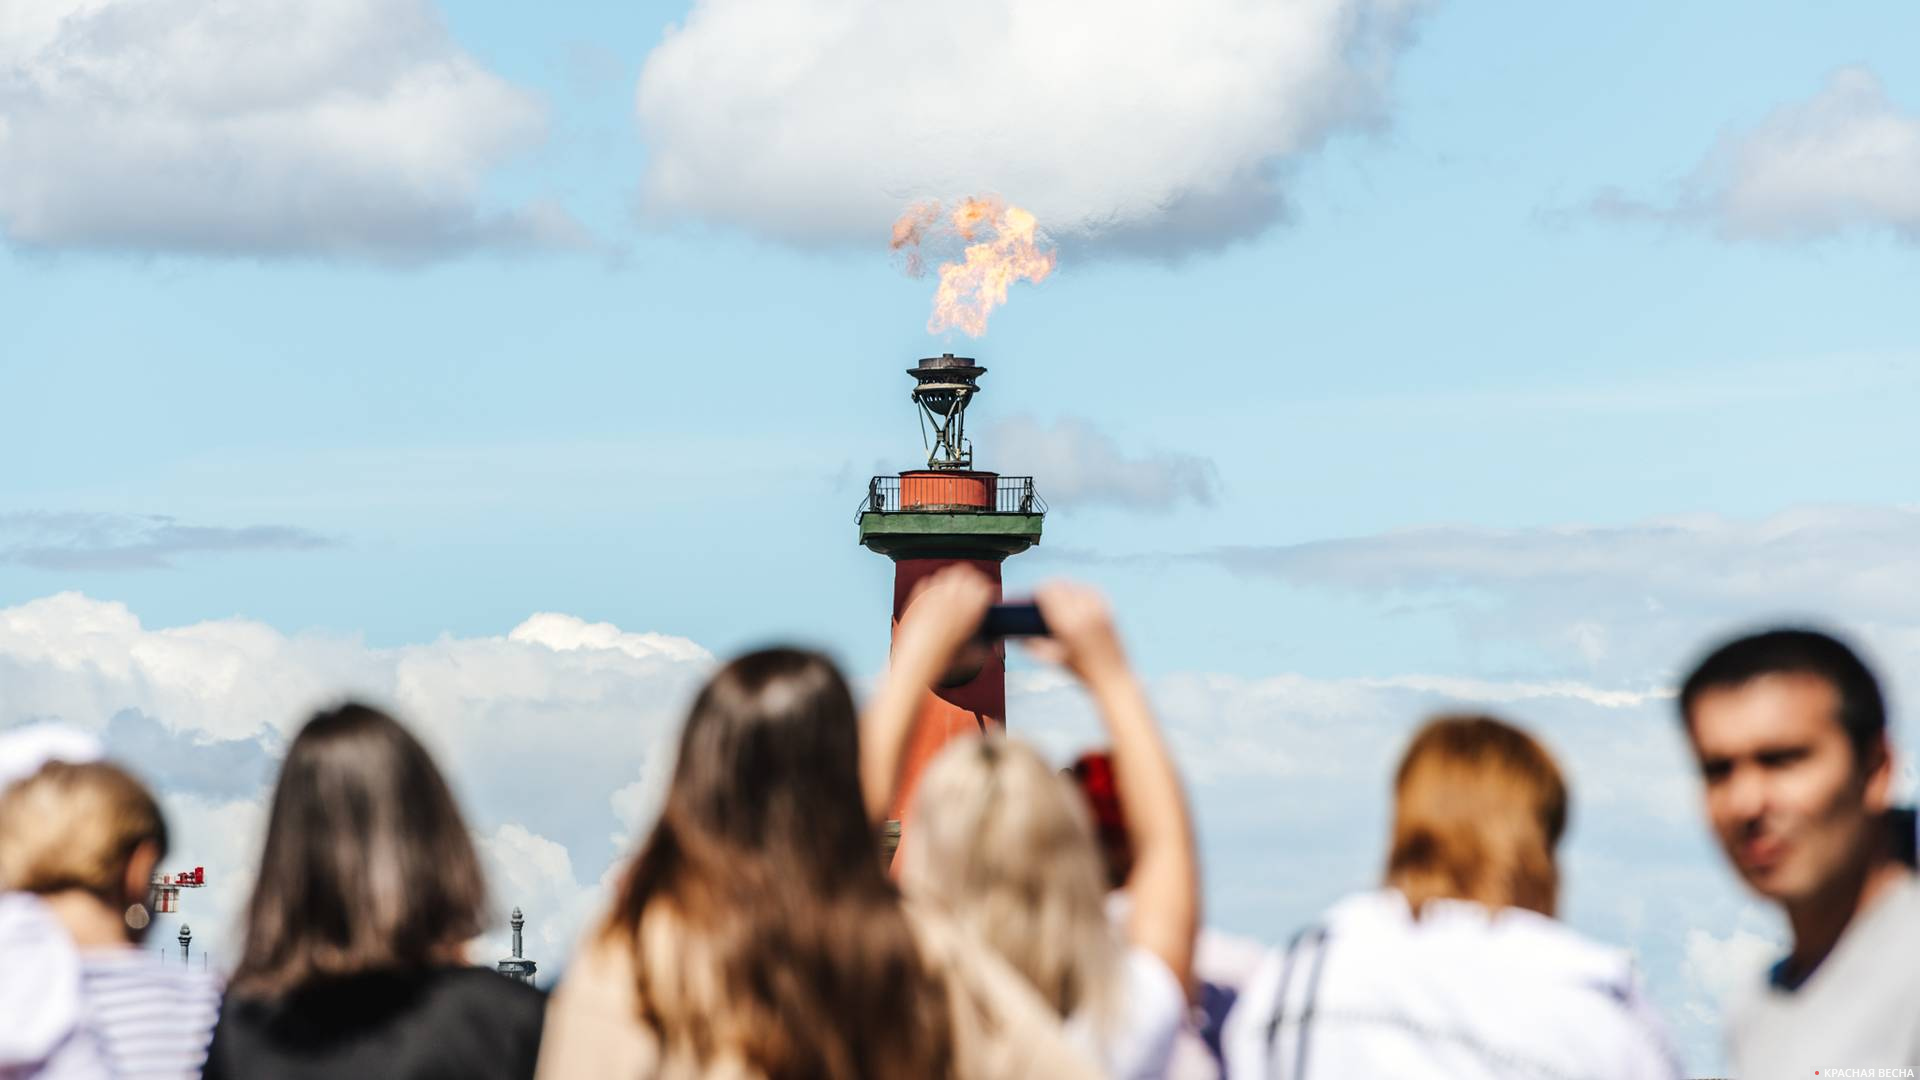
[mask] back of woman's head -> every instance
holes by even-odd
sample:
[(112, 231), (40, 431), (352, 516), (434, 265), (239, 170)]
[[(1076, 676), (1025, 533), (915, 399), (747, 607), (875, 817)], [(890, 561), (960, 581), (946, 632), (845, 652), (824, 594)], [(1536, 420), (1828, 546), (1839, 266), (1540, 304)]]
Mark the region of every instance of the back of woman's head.
[(1545, 749), (1525, 732), (1487, 716), (1450, 716), (1433, 719), (1417, 733), (1402, 760), (1396, 777), (1394, 819), (1386, 882), (1403, 893), (1417, 915), (1428, 900), (1447, 898), (1476, 901), (1492, 909), (1518, 907), (1553, 916), (1557, 903), (1558, 875), (1554, 852), (1566, 824), (1568, 796), (1559, 768)]
[(1105, 881), (1098, 848), (1085, 803), (1079, 793), (1024, 743), (993, 735), (954, 743), (929, 766), (917, 785), (901, 876), (910, 893), (939, 902), (1020, 972), (1063, 1017), (1086, 1007), (1101, 1009), (1109, 1002), (1117, 943), (1104, 914)]
[(951, 1067), (946, 995), (925, 968), (899, 899), (885, 875), (859, 782), (857, 718), (850, 690), (833, 664), (815, 653), (772, 648), (743, 656), (716, 672), (698, 696), (688, 716), (661, 816), (620, 884), (604, 939), (633, 951), (642, 1016), (673, 1062), (703, 1067), (723, 1062), (768, 1077), (941, 1076)]
[(319, 979), (390, 970), (419, 970), (449, 961), (457, 947), (484, 929), (485, 883), (472, 841), (448, 786), (424, 747), (392, 717), (364, 705), (348, 704), (312, 717), (289, 746), (273, 797), (260, 869), (246, 917), (246, 944), (234, 978), (234, 989), (250, 995), (277, 996)]
[(769, 864), (781, 863), (781, 873), (839, 878), (849, 865), (870, 864), (875, 841), (860, 796), (857, 719), (851, 692), (835, 666), (821, 655), (790, 649), (769, 649), (742, 656), (717, 672), (699, 694), (686, 721), (664, 811), (672, 820), (721, 845), (756, 850)]
[(142, 844), (152, 844), (152, 859), (164, 858), (168, 842), (167, 828), (157, 802), (143, 784), (121, 768), (106, 762), (71, 763), (53, 760), (0, 794), (0, 888), (48, 895), (74, 889), (92, 894), (111, 906), (126, 903), (144, 893), (144, 883), (128, 883), (128, 866)]

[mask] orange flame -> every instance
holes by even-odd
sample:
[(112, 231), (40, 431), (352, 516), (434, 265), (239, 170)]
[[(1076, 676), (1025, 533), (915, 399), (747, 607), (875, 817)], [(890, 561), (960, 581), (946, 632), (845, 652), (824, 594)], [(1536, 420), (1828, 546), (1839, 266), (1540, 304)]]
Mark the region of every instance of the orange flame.
[[(1010, 285), (1020, 279), (1038, 284), (1054, 269), (1056, 256), (1040, 233), (1034, 215), (994, 197), (966, 198), (945, 215), (937, 200), (912, 205), (893, 226), (891, 246), (894, 250), (915, 249), (924, 240), (949, 234), (965, 244), (962, 260), (941, 263), (933, 313), (926, 328), (934, 334), (955, 328), (975, 338), (984, 334), (991, 311), (1005, 303)], [(907, 271), (916, 276), (923, 270), (918, 250), (907, 251)]]

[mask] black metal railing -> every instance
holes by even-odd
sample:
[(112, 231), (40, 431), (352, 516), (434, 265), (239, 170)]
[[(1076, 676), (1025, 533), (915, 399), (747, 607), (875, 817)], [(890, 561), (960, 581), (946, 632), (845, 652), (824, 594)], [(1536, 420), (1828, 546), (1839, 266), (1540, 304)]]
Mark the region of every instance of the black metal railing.
[[(1036, 491), (1033, 477), (1000, 476), (993, 479), (992, 506), (972, 505), (958, 493), (948, 496), (938, 493), (939, 481), (946, 478), (915, 478), (914, 505), (903, 506), (901, 476), (876, 476), (871, 479), (867, 495), (860, 508), (860, 514), (938, 511), (945, 512), (1016, 514), (1044, 514), (1048, 507)], [(955, 484), (966, 483), (955, 476)]]

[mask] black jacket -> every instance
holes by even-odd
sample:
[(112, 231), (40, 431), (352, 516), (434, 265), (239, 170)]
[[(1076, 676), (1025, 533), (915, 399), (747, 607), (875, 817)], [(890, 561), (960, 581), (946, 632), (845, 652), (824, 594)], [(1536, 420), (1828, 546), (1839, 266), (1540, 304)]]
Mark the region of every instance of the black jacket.
[(546, 996), (538, 990), (484, 968), (451, 967), (411, 973), (378, 973), (312, 984), (275, 1000), (227, 996), (213, 1038), (204, 1080), (314, 1080), (352, 1077), (373, 1080), (526, 1080), (534, 1074)]

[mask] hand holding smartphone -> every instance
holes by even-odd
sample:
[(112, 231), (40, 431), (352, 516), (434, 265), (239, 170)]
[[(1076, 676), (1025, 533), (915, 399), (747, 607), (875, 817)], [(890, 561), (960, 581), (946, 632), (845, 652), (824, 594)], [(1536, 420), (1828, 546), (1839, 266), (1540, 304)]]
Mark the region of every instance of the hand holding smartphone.
[(1023, 602), (995, 604), (989, 607), (975, 636), (979, 639), (991, 640), (1008, 637), (1025, 636), (1050, 636), (1050, 631), (1044, 618), (1035, 602)]

